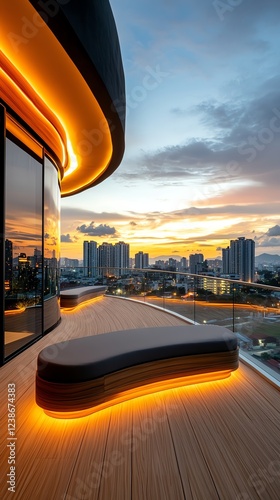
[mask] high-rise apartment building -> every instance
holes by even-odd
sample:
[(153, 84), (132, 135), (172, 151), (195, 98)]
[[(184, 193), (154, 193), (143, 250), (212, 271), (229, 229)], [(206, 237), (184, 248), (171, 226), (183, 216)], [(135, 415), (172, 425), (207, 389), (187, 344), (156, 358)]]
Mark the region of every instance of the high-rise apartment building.
[(118, 276), (124, 274), (129, 266), (129, 244), (123, 242), (119, 242), (114, 245), (114, 258), (115, 274)]
[(168, 260), (168, 270), (172, 271), (176, 271), (178, 268), (178, 261), (176, 259), (170, 258)]
[(188, 260), (184, 257), (182, 257), (180, 261), (180, 271), (185, 272), (186, 272), (186, 271), (188, 267)]
[(204, 260), (204, 258), (203, 254), (190, 254), (189, 259), (190, 269), (190, 273), (193, 274), (200, 274), (198, 273), (202, 271), (202, 264)]
[(66, 257), (62, 257), (60, 260), (61, 264), (61, 268), (78, 268), (79, 266), (79, 259), (71, 259)]
[(135, 268), (138, 269), (148, 268), (149, 266), (149, 254), (147, 253), (143, 253), (143, 251), (141, 251), (136, 254), (135, 255)]
[(84, 271), (84, 275), (88, 277), (96, 277), (98, 274), (98, 260), (97, 243), (94, 241), (84, 241), (83, 244), (83, 259)]
[(129, 244), (121, 241), (115, 244), (104, 242), (98, 246), (96, 241), (83, 241), (83, 253), (84, 275), (88, 277), (95, 277), (99, 275), (113, 274), (117, 276), (125, 273), (127, 268), (129, 268), (130, 261), (129, 254)]
[(229, 246), (226, 248), (222, 249), (222, 273), (225, 274), (230, 274), (230, 250)]
[(114, 247), (112, 243), (103, 242), (98, 248), (99, 274), (104, 275), (110, 274), (114, 274), (114, 264), (115, 266), (114, 257)]
[(245, 281), (252, 282), (254, 281), (255, 265), (255, 242), (251, 239), (247, 239), (244, 237), (239, 237), (238, 239), (230, 241), (230, 246), (223, 250), (222, 256), (223, 258), (223, 274), (231, 274), (238, 275), (240, 280)]

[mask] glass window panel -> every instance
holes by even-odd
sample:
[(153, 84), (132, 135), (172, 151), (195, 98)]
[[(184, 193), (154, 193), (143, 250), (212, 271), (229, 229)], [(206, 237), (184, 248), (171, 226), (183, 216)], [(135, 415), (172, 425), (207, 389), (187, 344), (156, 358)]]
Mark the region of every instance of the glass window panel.
[(58, 182), (58, 173), (52, 162), (45, 156), (44, 197), (44, 308), (45, 312), (44, 331), (52, 327), (60, 319), (59, 302), (59, 270), (60, 248), (60, 190)]
[(27, 343), (42, 334), (42, 284), (43, 280), (42, 271), (42, 164), (12, 141), (7, 138), (6, 143), (6, 166), (5, 237), (5, 357), (21, 348)]

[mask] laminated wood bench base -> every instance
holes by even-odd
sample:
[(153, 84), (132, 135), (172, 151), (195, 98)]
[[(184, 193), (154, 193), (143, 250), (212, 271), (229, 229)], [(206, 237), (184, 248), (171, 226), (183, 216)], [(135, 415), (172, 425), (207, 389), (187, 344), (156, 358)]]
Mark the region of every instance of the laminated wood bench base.
[(71, 418), (91, 413), (138, 396), (185, 385), (228, 377), (238, 366), (238, 349), (236, 336), (226, 328), (209, 325), (186, 325), (186, 326), (146, 328), (116, 332), (70, 340), (47, 347), (39, 353), (36, 377), (36, 401), (49, 415), (62, 418)]

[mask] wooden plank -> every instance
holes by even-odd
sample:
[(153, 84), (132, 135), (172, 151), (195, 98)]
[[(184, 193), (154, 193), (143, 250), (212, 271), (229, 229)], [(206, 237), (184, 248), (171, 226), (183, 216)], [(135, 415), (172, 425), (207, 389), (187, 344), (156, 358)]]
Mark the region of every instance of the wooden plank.
[(193, 430), (188, 413), (188, 409), (184, 405), (185, 391), (173, 390), (165, 394), (160, 394), (161, 403), (166, 409), (166, 414), (168, 419), (173, 442), (183, 486), (185, 498), (195, 498), (199, 499), (206, 498), (213, 500), (219, 499), (211, 473), (210, 469), (206, 466), (204, 456), (198, 443), (197, 438)]
[(145, 399), (139, 398), (133, 402), (133, 422), (131, 438), (132, 464), (132, 470), (133, 478), (131, 499), (155, 499), (166, 500), (173, 499), (180, 500), (185, 498), (175, 452), (167, 418), (165, 413), (162, 414), (161, 409), (158, 405), (160, 401), (155, 395), (149, 395)]
[(109, 409), (102, 412), (80, 419), (79, 425), (83, 429), (85, 426), (84, 422), (87, 423), (82, 442), (79, 445), (79, 452), (73, 468), (68, 476), (68, 481), (64, 489), (64, 497), (58, 497), (67, 500), (75, 500), (81, 498), (93, 500), (97, 500), (99, 496), (100, 485), (102, 478), (105, 473), (103, 469), (105, 453), (110, 428), (111, 410)]
[(127, 500), (131, 499), (131, 485), (132, 479), (131, 456), (131, 450), (129, 444), (129, 437), (131, 430), (133, 415), (133, 406), (129, 404), (120, 404), (112, 409), (111, 416), (110, 427), (102, 468), (100, 472), (101, 478), (99, 494), (99, 500), (106, 500), (113, 497), (116, 500)]
[[(211, 390), (206, 386), (200, 385), (197, 389), (191, 388), (182, 389), (181, 393), (185, 392), (184, 401), (185, 407), (188, 411), (192, 427), (212, 476), (220, 498), (236, 499), (237, 493), (243, 498), (259, 498), (257, 495), (261, 492), (266, 492), (268, 498), (277, 498), (276, 492), (279, 485), (279, 476), (273, 478), (273, 484), (261, 484), (263, 472), (266, 476), (272, 464), (280, 458), (279, 451), (280, 436), (275, 434), (271, 424), (263, 418), (262, 407), (257, 398), (248, 404), (247, 391), (243, 392), (244, 378), (240, 385), (234, 372), (229, 380), (211, 383)], [(238, 385), (240, 407), (232, 397), (231, 389)], [(273, 447), (259, 426), (266, 426), (266, 432), (271, 433), (274, 443)], [(247, 410), (249, 405), (252, 404), (253, 420)], [(195, 399), (191, 394), (195, 389)], [(213, 467), (214, 462), (219, 466)], [(261, 494), (260, 498), (264, 498)]]

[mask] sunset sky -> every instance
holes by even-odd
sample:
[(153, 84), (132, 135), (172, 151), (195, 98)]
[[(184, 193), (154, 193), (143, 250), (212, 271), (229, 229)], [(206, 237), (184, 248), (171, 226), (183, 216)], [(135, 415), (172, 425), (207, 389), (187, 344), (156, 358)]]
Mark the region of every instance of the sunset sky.
[(243, 0), (237, 1), (187, 0), (110, 0), (118, 30), (125, 72), (127, 101), (126, 150), (122, 163), (113, 175), (101, 184), (78, 195), (62, 199), (61, 256), (82, 259), (82, 241), (87, 240), (129, 243), (131, 257), (140, 250), (148, 252), (151, 258), (188, 257), (190, 253), (201, 252), (207, 259), (221, 256), (221, 249), (229, 244), (229, 240), (242, 236), (256, 241), (256, 255), (263, 253), (280, 254), (280, 59), (279, 0)]

